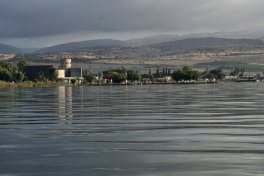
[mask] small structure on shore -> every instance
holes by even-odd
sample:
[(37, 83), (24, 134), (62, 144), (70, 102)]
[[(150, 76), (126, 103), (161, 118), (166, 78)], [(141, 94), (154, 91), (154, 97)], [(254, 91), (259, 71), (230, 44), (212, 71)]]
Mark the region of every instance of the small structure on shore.
[(155, 79), (156, 82), (159, 83), (167, 83), (172, 81), (172, 77), (170, 76), (163, 76), (165, 77), (160, 77)]
[(58, 78), (59, 82), (65, 83), (68, 84), (72, 84), (70, 83), (76, 84), (74, 83), (81, 84), (83, 82), (82, 69), (83, 68), (72, 68), (71, 59), (72, 58), (68, 57), (66, 58), (62, 58), (60, 61), (60, 65), (58, 71)]

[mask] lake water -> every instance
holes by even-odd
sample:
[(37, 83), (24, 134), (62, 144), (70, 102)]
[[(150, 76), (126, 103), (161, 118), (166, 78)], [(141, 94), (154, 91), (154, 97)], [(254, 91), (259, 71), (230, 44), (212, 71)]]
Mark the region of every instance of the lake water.
[(164, 85), (85, 87), (31, 88), (14, 88), (0, 89), (0, 176), (27, 176), (46, 175), (63, 176), (75, 175), (82, 176), (158, 176), (221, 176), (225, 175), (238, 176), (246, 176), (263, 175), (264, 171), (264, 83), (220, 83), (219, 84), (189, 85)]

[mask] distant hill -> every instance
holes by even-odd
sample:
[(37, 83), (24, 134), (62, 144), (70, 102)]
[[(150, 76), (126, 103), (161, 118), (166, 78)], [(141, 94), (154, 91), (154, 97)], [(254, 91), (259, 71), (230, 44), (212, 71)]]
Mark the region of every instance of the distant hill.
[(243, 31), (236, 31), (232, 32), (223, 32), (205, 33), (191, 33), (180, 36), (181, 39), (194, 38), (207, 38), (209, 37), (214, 38), (218, 38), (235, 39), (259, 39), (263, 36), (263, 32), (261, 31), (257, 32)]
[(139, 47), (141, 46), (154, 44), (167, 42), (172, 41), (174, 41), (180, 39), (178, 35), (165, 34), (161, 34), (159, 35), (155, 35), (147, 37), (135, 39), (126, 40), (124, 46), (133, 47)]
[[(140, 56), (149, 56), (149, 54), (154, 52), (163, 53), (163, 54), (194, 49), (210, 49), (208, 50), (215, 49), (220, 49), (230, 47), (255, 47), (255, 46), (264, 48), (264, 41), (260, 39), (234, 39), (226, 38), (204, 37), (205, 38), (197, 37), (184, 39), (176, 35), (156, 35), (158, 36), (153, 36), (145, 38), (140, 39), (136, 39), (125, 41), (115, 40), (109, 39), (91, 40), (76, 42), (72, 42), (64, 44), (57, 45), (41, 49), (36, 52), (62, 52), (69, 51), (84, 50), (94, 48), (113, 48), (120, 47), (120, 51), (126, 54), (132, 51), (135, 55), (140, 54)], [(128, 48), (132, 49), (131, 51)]]
[(72, 42), (64, 44), (57, 45), (45, 48), (38, 50), (38, 52), (57, 52), (70, 51), (82, 49), (94, 47), (115, 47), (120, 46), (124, 44), (124, 42), (119, 40), (105, 39), (100, 39), (98, 40), (91, 40), (76, 42)]
[(9, 45), (4, 44), (0, 44), (0, 54), (15, 54), (20, 52), (21, 51), (17, 48)]
[(203, 48), (220, 48), (232, 46), (260, 46), (264, 47), (264, 42), (260, 39), (231, 39), (217, 38), (213, 38), (210, 37), (206, 38), (192, 38), (162, 43), (145, 46), (148, 47), (153, 48), (160, 49), (163, 51), (175, 51), (192, 49)]
[(201, 38), (210, 38), (229, 39), (264, 39), (262, 32), (255, 32), (241, 31), (238, 31), (234, 32), (224, 32), (204, 33), (190, 33), (182, 35), (169, 34), (165, 34), (155, 35), (147, 37), (135, 39), (126, 40), (125, 42), (125, 46), (132, 47), (138, 47), (148, 45), (156, 44), (174, 41), (179, 40)]

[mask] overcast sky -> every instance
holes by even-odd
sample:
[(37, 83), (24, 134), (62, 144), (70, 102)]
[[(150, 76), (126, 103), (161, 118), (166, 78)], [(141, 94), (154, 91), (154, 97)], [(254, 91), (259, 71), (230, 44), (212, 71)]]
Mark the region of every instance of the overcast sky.
[(42, 47), (65, 42), (99, 38), (103, 38), (126, 39), (164, 33), (175, 34), (227, 31), (260, 31), (264, 30), (264, 0), (0, 0), (0, 43), (7, 43), (22, 47)]

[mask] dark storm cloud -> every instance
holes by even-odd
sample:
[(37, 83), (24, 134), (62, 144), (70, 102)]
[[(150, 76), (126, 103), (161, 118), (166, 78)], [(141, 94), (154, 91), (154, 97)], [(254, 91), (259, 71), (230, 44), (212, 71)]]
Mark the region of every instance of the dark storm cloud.
[(264, 10), (264, 0), (0, 0), (0, 38), (4, 39), (13, 38), (26, 38), (72, 34), (80, 32), (93, 33), (97, 32), (104, 33), (135, 33), (143, 31), (153, 33), (182, 32), (240, 30), (259, 30), (264, 28), (264, 22), (263, 18)]

